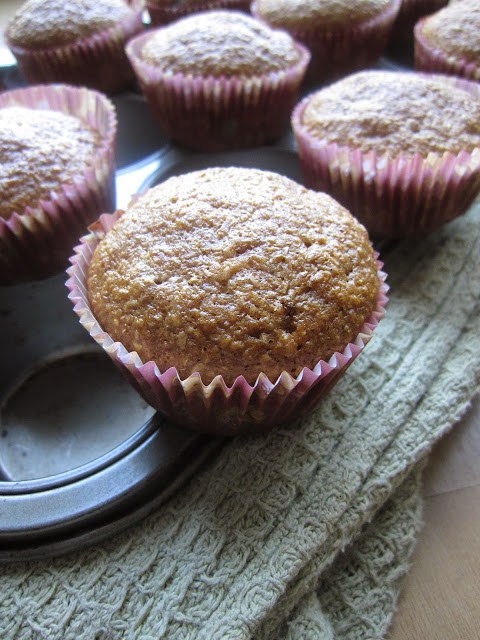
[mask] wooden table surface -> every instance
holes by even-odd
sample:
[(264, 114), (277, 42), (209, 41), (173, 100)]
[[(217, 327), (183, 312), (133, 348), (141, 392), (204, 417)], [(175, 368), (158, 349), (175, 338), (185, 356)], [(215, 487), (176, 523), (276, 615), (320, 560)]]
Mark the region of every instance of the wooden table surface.
[[(480, 640), (480, 401), (477, 397), (466, 417), (433, 449), (424, 479), (425, 510), (424, 515), (425, 524), (418, 541), (410, 571), (406, 578), (395, 618), (388, 636), (389, 640)], [(23, 0), (0, 0), (0, 28), (2, 33), (6, 21)]]

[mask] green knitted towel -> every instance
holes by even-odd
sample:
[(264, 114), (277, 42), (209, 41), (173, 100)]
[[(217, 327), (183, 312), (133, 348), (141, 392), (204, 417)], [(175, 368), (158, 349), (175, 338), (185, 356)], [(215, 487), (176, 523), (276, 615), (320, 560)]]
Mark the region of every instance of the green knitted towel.
[(469, 213), (426, 239), (401, 242), (384, 254), (392, 298), (373, 340), (318, 409), (305, 419), (266, 435), (229, 441), (205, 467), (163, 507), (134, 528), (95, 548), (54, 560), (1, 567), (0, 638), (5, 639), (92, 640), (125, 639), (266, 640), (334, 640), (382, 638), (393, 614), (400, 576), (406, 569), (418, 522), (418, 464), (434, 443), (465, 412), (480, 383), (480, 207), (478, 203)]

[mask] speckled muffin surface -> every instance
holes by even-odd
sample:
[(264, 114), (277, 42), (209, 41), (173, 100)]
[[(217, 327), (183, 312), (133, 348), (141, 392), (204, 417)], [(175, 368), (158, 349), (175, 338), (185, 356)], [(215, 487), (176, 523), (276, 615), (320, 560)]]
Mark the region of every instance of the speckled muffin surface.
[(348, 2), (340, 0), (256, 0), (256, 9), (259, 15), (270, 24), (290, 28), (311, 28), (312, 23), (316, 25), (323, 24), (327, 27), (350, 26), (369, 19), (382, 12), (391, 4), (391, 0), (352, 0)]
[(175, 366), (183, 378), (198, 370), (206, 383), (220, 373), (229, 385), (241, 374), (252, 384), (262, 370), (274, 381), (284, 369), (296, 376), (304, 366), (312, 367), (352, 341), (375, 307), (379, 286), (376, 262), (366, 231), (347, 210), (325, 194), (313, 192), (278, 174), (251, 169), (215, 168), (175, 177), (147, 192), (135, 202), (97, 246), (87, 275), (90, 305), (103, 330), (147, 361), (154, 360), (161, 371)]
[(145, 61), (162, 69), (166, 72), (207, 76), (256, 75), (286, 69), (299, 61), (300, 55), (294, 41), (287, 33), (275, 30), (240, 12), (226, 11), (210, 11), (186, 17), (169, 26), (155, 32), (146, 42), (142, 51), (142, 56)]
[(448, 55), (464, 58), (480, 65), (480, 0), (464, 0), (451, 4), (425, 19), (422, 30), (423, 36), (431, 47), (439, 49)]
[(26, 206), (35, 207), (40, 199), (49, 199), (52, 191), (57, 192), (62, 184), (70, 182), (74, 176), (82, 175), (88, 166), (92, 164), (96, 151), (101, 143), (99, 134), (79, 120), (79, 118), (56, 111), (30, 109), (22, 107), (7, 107), (0, 109), (0, 217), (7, 218), (15, 212), (21, 214)]
[(10, 44), (31, 49), (66, 45), (79, 39), (87, 37), (111, 27), (129, 16), (133, 15), (134, 11), (122, 0), (28, 0), (17, 12), (10, 21), (7, 30), (7, 36)]
[(307, 132), (322, 141), (360, 149), (365, 152), (375, 150), (379, 153), (401, 154), (459, 152), (463, 150), (470, 151), (480, 146), (480, 102), (473, 95), (442, 80), (441, 76), (427, 77), (410, 73), (367, 71), (350, 76), (312, 95), (307, 101), (301, 121)]

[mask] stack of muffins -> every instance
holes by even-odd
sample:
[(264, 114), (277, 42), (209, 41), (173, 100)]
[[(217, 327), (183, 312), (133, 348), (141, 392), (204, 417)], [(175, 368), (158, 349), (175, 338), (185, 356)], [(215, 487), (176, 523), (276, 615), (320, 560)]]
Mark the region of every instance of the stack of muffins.
[[(80, 321), (149, 402), (176, 422), (215, 433), (230, 434), (257, 431), (300, 416), (327, 392), (369, 341), (386, 305), (385, 275), (368, 236), (396, 237), (429, 232), (465, 211), (480, 189), (480, 128), (479, 85), (464, 79), (419, 74), (356, 70), (374, 65), (384, 49), (401, 4), (399, 0), (364, 0), (360, 2), (256, 0), (249, 15), (246, 3), (147, 1), (154, 27), (157, 20), (166, 26), (143, 30), (141, 3), (121, 0), (75, 0), (64, 7), (59, 0), (29, 0), (10, 23), (6, 36), (29, 83), (61, 81), (80, 86), (43, 85), (0, 95), (0, 119), (5, 122), (4, 207), (0, 239), (0, 265), (5, 282), (20, 277), (42, 277), (57, 269), (88, 222), (98, 218), (75, 250), (68, 285)], [(131, 87), (134, 77), (162, 128), (176, 144), (206, 152), (256, 147), (279, 140), (292, 124), (308, 190), (280, 175), (254, 169), (214, 168), (173, 178), (141, 195), (124, 211), (113, 212), (113, 150), (116, 124), (113, 106), (105, 95)], [(321, 87), (298, 103), (306, 78)], [(461, 4), (474, 6), (474, 0), (462, 0), (452, 12), (461, 13)]]

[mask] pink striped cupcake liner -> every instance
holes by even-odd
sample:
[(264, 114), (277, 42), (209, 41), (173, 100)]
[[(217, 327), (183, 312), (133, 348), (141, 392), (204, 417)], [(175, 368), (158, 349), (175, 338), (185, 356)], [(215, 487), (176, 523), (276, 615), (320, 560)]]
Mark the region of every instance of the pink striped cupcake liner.
[[(307, 73), (307, 79), (312, 82), (328, 82), (357, 70), (371, 66), (378, 60), (384, 51), (390, 36), (391, 30), (401, 4), (401, 0), (392, 0), (389, 6), (381, 13), (363, 22), (348, 28), (336, 28), (332, 29), (321, 25), (313, 25), (307, 29), (297, 29), (284, 27), (296, 41), (300, 42), (308, 48), (311, 54), (311, 60)], [(252, 15), (263, 22), (267, 22), (258, 12), (257, 3), (253, 2), (251, 9)], [(269, 25), (275, 27), (279, 25)]]
[(478, 62), (469, 61), (465, 58), (452, 56), (433, 46), (428, 42), (423, 33), (423, 28), (426, 18), (422, 18), (416, 25), (414, 31), (414, 46), (415, 68), (420, 71), (443, 73), (449, 75), (457, 76), (478, 82), (480, 82), (480, 66)]
[(257, 76), (215, 77), (192, 76), (180, 73), (172, 75), (144, 61), (141, 56), (142, 49), (151, 32), (136, 37), (127, 46), (126, 50), (134, 69), (142, 91), (160, 127), (171, 139), (182, 146), (201, 151), (218, 151), (251, 147), (271, 143), (279, 139), (288, 129), (292, 110), (298, 98), (300, 88), (310, 57), (308, 52), (302, 45), (296, 44), (301, 58), (296, 64), (284, 70)]
[(136, 12), (111, 28), (66, 45), (32, 49), (17, 46), (9, 42), (8, 29), (5, 35), (7, 43), (17, 60), (20, 71), (29, 84), (48, 83), (65, 83), (89, 87), (112, 95), (134, 84), (134, 74), (125, 52), (125, 44), (134, 36), (143, 31), (142, 12), (138, 7)]
[(197, 0), (193, 2), (178, 2), (178, 0), (157, 1), (153, 0), (147, 0), (146, 5), (151, 21), (151, 26), (159, 26), (168, 24), (188, 15), (200, 12), (217, 9), (240, 10), (249, 13), (250, 5), (250, 0)]
[(115, 210), (115, 161), (114, 152), (117, 124), (114, 107), (106, 97), (92, 90), (61, 85), (40, 86), (14, 90), (0, 94), (0, 108), (19, 106), (35, 109), (49, 109), (75, 116), (100, 133), (102, 141), (92, 162), (83, 175), (75, 176), (69, 184), (62, 184), (55, 193), (51, 193), (49, 199), (39, 201), (33, 206), (17, 212), (8, 218), (0, 218), (0, 284), (10, 284), (47, 277), (66, 268), (73, 247), (92, 221), (102, 212)]
[(346, 346), (341, 353), (337, 352), (327, 361), (320, 360), (313, 369), (305, 367), (296, 378), (283, 371), (276, 381), (271, 381), (264, 373), (260, 373), (254, 385), (249, 384), (243, 376), (238, 376), (229, 388), (220, 374), (209, 384), (205, 386), (199, 373), (194, 373), (182, 380), (175, 366), (161, 372), (154, 361), (143, 363), (136, 352), (130, 352), (101, 328), (90, 308), (86, 280), (91, 258), (98, 243), (113, 226), (123, 212), (117, 212), (111, 215), (103, 215), (90, 228), (90, 233), (82, 238), (71, 260), (72, 265), (68, 270), (69, 278), (67, 282), (69, 297), (82, 324), (96, 342), (104, 349), (134, 387), (148, 403), (172, 421), (192, 429), (219, 435), (235, 435), (243, 433), (255, 433), (271, 429), (280, 424), (293, 421), (312, 409), (331, 389), (370, 340), (377, 325), (384, 315), (388, 288), (385, 283), (386, 275), (382, 270), (383, 264), (377, 259), (379, 287), (375, 309), (361, 328), (355, 340)]
[[(392, 156), (371, 151), (365, 153), (358, 149), (325, 142), (312, 136), (302, 124), (302, 116), (309, 100), (308, 96), (296, 106), (292, 116), (292, 123), (305, 182), (308, 187), (328, 193), (349, 209), (374, 237), (387, 238), (398, 238), (428, 233), (464, 213), (480, 191), (480, 147), (468, 152), (420, 155), (422, 154)], [(480, 96), (480, 86), (474, 83), (445, 76), (445, 80), (475, 95)]]

